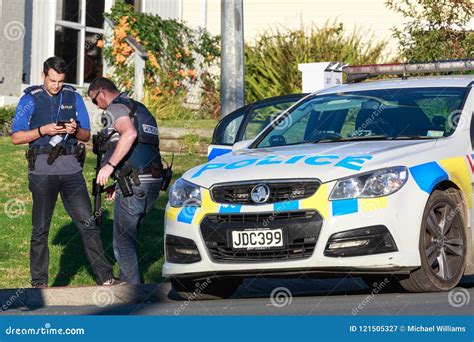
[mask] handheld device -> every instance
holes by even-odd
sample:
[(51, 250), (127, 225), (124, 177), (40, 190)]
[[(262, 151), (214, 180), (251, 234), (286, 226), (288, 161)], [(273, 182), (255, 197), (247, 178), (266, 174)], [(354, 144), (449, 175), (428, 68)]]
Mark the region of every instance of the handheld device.
[(58, 126), (66, 127), (65, 126), (66, 123), (70, 123), (70, 121), (68, 120), (60, 120), (55, 124)]

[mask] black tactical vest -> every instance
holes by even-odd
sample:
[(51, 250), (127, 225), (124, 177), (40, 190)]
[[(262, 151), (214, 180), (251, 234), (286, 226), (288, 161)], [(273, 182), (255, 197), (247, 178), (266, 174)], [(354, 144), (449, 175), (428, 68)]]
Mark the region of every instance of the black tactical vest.
[(123, 96), (117, 96), (110, 104), (124, 104), (130, 111), (129, 115), (135, 127), (138, 136), (130, 151), (120, 164), (119, 167), (127, 161), (134, 167), (142, 172), (144, 168), (149, 167), (153, 163), (157, 166), (162, 167), (159, 145), (159, 141), (158, 126), (156, 120), (149, 110), (141, 103)]

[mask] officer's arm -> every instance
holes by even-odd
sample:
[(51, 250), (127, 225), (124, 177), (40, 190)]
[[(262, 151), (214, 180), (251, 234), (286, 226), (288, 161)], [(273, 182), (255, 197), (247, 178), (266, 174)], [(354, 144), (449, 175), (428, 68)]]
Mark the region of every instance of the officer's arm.
[(14, 132), (11, 136), (12, 140), (12, 143), (16, 145), (21, 144), (25, 144), (36, 140), (41, 137), (39, 130), (43, 136), (46, 135), (53, 136), (59, 134), (63, 134), (67, 131), (61, 126), (57, 126), (54, 122), (50, 124), (44, 125), (37, 129), (21, 131)]
[(120, 135), (119, 139), (112, 155), (109, 161), (113, 165), (117, 166), (123, 158), (127, 155), (131, 148), (137, 137), (137, 132), (130, 118), (128, 117), (120, 117), (115, 121), (114, 127)]
[(34, 110), (34, 104), (33, 100), (29, 94), (25, 94), (21, 99), (16, 109), (13, 121), (11, 139), (12, 137), (12, 143), (16, 145), (28, 143), (38, 139), (43, 135), (48, 135), (52, 136), (58, 134), (64, 133), (66, 131), (62, 128), (53, 123), (42, 126), (38, 129), (29, 129), (29, 121)]
[(87, 142), (88, 141), (89, 141), (91, 135), (89, 130), (83, 128), (79, 128), (76, 133), (75, 138), (81, 141)]

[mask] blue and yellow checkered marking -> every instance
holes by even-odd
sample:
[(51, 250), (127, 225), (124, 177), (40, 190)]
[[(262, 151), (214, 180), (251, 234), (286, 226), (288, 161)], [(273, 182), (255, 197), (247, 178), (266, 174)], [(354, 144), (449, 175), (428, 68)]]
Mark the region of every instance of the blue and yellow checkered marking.
[(339, 216), (357, 213), (359, 209), (358, 208), (358, 200), (356, 199), (345, 199), (343, 200), (338, 200), (332, 201), (332, 215), (335, 216)]
[(294, 201), (279, 202), (274, 204), (273, 206), (273, 210), (276, 211), (280, 212), (285, 211), (298, 210), (299, 208), (299, 201), (297, 200), (292, 200)]
[[(469, 207), (472, 208), (472, 191), (470, 167), (466, 158), (467, 157), (456, 157), (447, 159), (425, 163), (411, 167), (409, 170), (419, 188), (430, 195), (435, 186), (444, 180), (451, 180), (462, 190)], [(321, 185), (316, 194), (306, 199), (295, 201), (280, 202), (273, 205), (273, 211), (283, 211), (305, 209), (316, 209), (324, 219), (334, 216), (340, 216), (383, 209), (387, 207), (387, 197), (376, 198), (340, 200), (336, 201), (329, 201), (329, 185), (327, 183)], [(246, 206), (240, 205), (221, 205), (212, 201), (209, 190), (202, 188), (202, 206), (199, 208), (194, 207), (178, 208), (168, 207), (166, 214), (167, 219), (188, 224), (199, 224), (204, 216), (211, 213), (235, 213), (246, 212)], [(466, 156), (474, 158), (474, 155)]]

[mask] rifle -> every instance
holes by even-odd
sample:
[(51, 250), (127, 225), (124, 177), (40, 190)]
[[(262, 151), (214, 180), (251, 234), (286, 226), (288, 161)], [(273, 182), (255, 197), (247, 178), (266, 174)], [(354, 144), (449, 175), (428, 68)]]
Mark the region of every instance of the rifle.
[(102, 222), (102, 211), (101, 207), (102, 205), (102, 201), (101, 194), (105, 191), (103, 187), (99, 184), (97, 184), (97, 175), (101, 168), (101, 163), (104, 152), (104, 148), (105, 138), (103, 134), (99, 133), (93, 136), (93, 153), (97, 155), (96, 163), (95, 172), (95, 177), (92, 181), (92, 194), (94, 198), (94, 210), (93, 217), (94, 215), (96, 225), (100, 226)]

